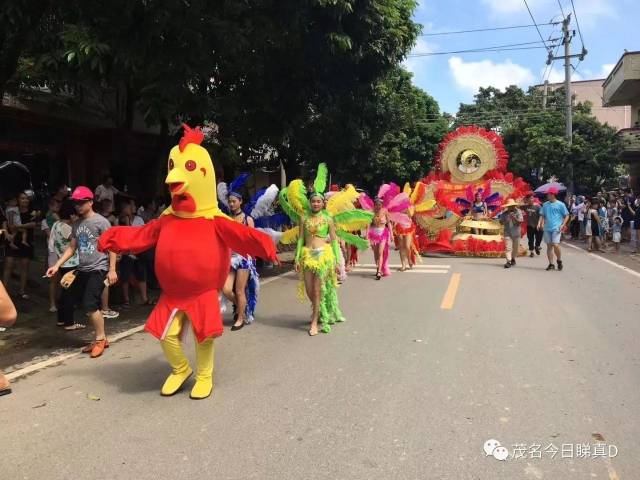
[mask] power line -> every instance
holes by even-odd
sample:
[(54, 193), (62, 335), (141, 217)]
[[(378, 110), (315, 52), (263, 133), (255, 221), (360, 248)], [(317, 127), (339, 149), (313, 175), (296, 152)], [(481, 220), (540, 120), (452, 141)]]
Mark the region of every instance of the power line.
[(571, 0), (571, 3), (573, 12), (577, 27), (581, 42), (583, 51), (585, 49), (584, 44), (583, 36), (582, 35), (577, 16), (573, 0)]
[[(480, 120), (490, 120), (504, 118), (524, 118), (543, 117), (548, 116), (551, 110), (546, 110), (548, 111), (532, 112), (525, 114), (513, 114), (509, 112), (501, 113), (497, 113), (490, 115), (482, 115), (478, 114), (468, 115), (458, 113), (455, 118), (462, 118)], [(555, 111), (560, 112), (560, 109), (556, 109)]]
[[(443, 32), (427, 33), (421, 34), (418, 36), (437, 36), (458, 34), (471, 33), (490, 31), (495, 31), (504, 30), (525, 28), (536, 27), (536, 24), (528, 24), (526, 25), (520, 25), (499, 27), (465, 30)], [(548, 23), (540, 24), (541, 26), (550, 25), (557, 25), (562, 22), (550, 22)]]
[(422, 53), (420, 54), (409, 54), (407, 58), (415, 58), (432, 56), (443, 55), (457, 54), (468, 53), (477, 53), (496, 52), (507, 51), (522, 50), (543, 49), (547, 48), (543, 46), (539, 46), (537, 47), (530, 47), (510, 48), (488, 49), (465, 50), (445, 52)]
[[(476, 116), (458, 115), (453, 118), (457, 120), (474, 121), (495, 121), (508, 119), (510, 120), (541, 119), (550, 117), (550, 112), (546, 112), (532, 113), (527, 115), (521, 114), (520, 115), (507, 113), (503, 114)], [(562, 121), (562, 116), (561, 114), (557, 116), (558, 121)], [(562, 113), (558, 111), (557, 113)]]
[(576, 65), (571, 64), (571, 68), (573, 69), (574, 73), (576, 73), (582, 75), (582, 73), (578, 71), (578, 67), (582, 61), (583, 60), (579, 59)]
[[(457, 114), (461, 117), (481, 119), (486, 118), (503, 117), (507, 116), (518, 117), (539, 116), (554, 111), (560, 111), (564, 109), (563, 105), (552, 104), (548, 106), (546, 110), (537, 109), (521, 110), (503, 109), (505, 110), (480, 111), (460, 112)], [(428, 113), (421, 116), (421, 117), (436, 120), (443, 118), (441, 113)]]
[[(555, 60), (551, 60), (547, 65), (544, 72), (543, 73), (543, 79), (542, 83), (545, 83), (545, 81), (548, 81), (553, 70), (553, 64)], [(558, 44), (556, 47), (554, 54), (553, 52), (553, 57), (557, 56), (558, 51), (561, 45), (562, 44)]]
[[(553, 71), (553, 60), (549, 61), (551, 62), (547, 61), (541, 78), (541, 83), (546, 85), (550, 76)], [(556, 56), (561, 44), (558, 44), (553, 54), (552, 58)], [(558, 4), (562, 13), (564, 19), (564, 11), (561, 4), (560, 0), (558, 0)], [(550, 54), (551, 49), (547, 50)]]
[[(509, 44), (487, 47), (454, 51), (442, 52), (432, 52), (414, 53), (406, 55), (409, 58), (413, 58), (429, 56), (443, 55), (465, 53), (484, 52), (497, 51), (524, 50), (532, 49), (547, 48), (546, 46), (541, 46), (519, 47), (525, 45), (531, 45), (540, 43), (538, 40), (533, 42), (528, 42)], [(560, 40), (559, 38), (549, 40), (552, 41)], [(512, 47), (517, 47), (519, 48), (510, 48)]]
[[(437, 117), (424, 119), (419, 123), (426, 123), (428, 124), (437, 123), (443, 120), (450, 120), (459, 124), (468, 124), (486, 122), (494, 123), (515, 121), (520, 120), (535, 120), (544, 118), (554, 111), (559, 114), (564, 108), (564, 106), (559, 106), (556, 108), (549, 108), (545, 111), (534, 111), (522, 114), (515, 114), (509, 111), (499, 112), (468, 114), (460, 113), (456, 116), (446, 118), (439, 113)], [(608, 108), (606, 107), (591, 107), (592, 110), (598, 110)]]
[[(539, 28), (531, 11), (527, 2), (527, 0), (523, 0), (532, 20), (535, 27), (542, 41), (542, 43), (546, 45)], [(550, 49), (552, 48), (547, 48), (548, 51), (552, 50)]]
[[(514, 110), (506, 109), (504, 110), (461, 112), (457, 113), (462, 117), (486, 118), (497, 117), (502, 117), (507, 115), (512, 116), (521, 116), (540, 115), (546, 112), (553, 111), (559, 111), (564, 109), (564, 105), (551, 105), (545, 110)], [(421, 117), (428, 118), (438, 119), (443, 116), (439, 113), (427, 113)]]

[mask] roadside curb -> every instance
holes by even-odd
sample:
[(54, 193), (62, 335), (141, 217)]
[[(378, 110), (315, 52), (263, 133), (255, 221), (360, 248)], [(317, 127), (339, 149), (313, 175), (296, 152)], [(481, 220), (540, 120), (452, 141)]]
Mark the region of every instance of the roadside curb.
[[(11, 381), (28, 375), (48, 367), (53, 366), (82, 355), (81, 351), (77, 351), (58, 355), (46, 360), (41, 361), (9, 373), (5, 374), (6, 378)], [(138, 333), (144, 331), (144, 325), (140, 325), (114, 335), (109, 337), (109, 342), (114, 343)], [(296, 272), (289, 271), (279, 275), (267, 278), (260, 283), (262, 287), (285, 277), (293, 275)]]
[(639, 278), (640, 278), (640, 272), (620, 264), (596, 254), (589, 252), (584, 249), (566, 242), (561, 242), (566, 246), (575, 250), (577, 250), (587, 254), (588, 255), (599, 260)]

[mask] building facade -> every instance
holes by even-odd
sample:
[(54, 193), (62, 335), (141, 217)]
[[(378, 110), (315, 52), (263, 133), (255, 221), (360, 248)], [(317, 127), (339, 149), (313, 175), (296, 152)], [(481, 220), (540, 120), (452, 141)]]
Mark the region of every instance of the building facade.
[[(129, 191), (140, 196), (152, 195), (155, 188), (154, 182), (149, 180), (155, 176), (154, 171), (161, 162), (159, 155), (166, 156), (166, 147), (160, 144), (159, 128), (145, 126), (141, 118), (136, 118), (133, 129), (117, 128), (112, 120), (97, 109), (85, 104), (70, 103), (43, 92), (30, 92), (24, 96), (4, 95), (0, 104), (0, 163), (7, 161), (17, 161), (25, 165), (30, 171), (34, 187), (41, 188), (46, 184), (50, 190), (61, 183), (72, 185), (85, 184), (94, 189), (101, 181), (104, 174), (110, 173), (121, 190), (126, 185)], [(17, 192), (3, 191), (2, 196), (12, 195)]]
[(629, 165), (629, 169), (631, 185), (637, 193), (640, 189), (640, 51), (635, 52), (625, 52), (618, 61), (611, 73), (603, 82), (603, 104), (610, 108), (629, 106), (630, 114), (630, 123), (618, 131), (623, 145), (622, 159)]
[[(618, 130), (632, 127), (632, 113), (630, 105), (605, 105), (603, 100), (604, 92), (603, 83), (606, 79), (595, 79), (593, 80), (575, 81), (571, 82), (571, 92), (575, 103), (579, 103), (590, 102), (592, 106), (592, 114), (602, 123), (606, 123)], [(548, 89), (553, 90), (560, 88), (564, 88), (564, 83), (548, 83)], [(544, 85), (537, 85), (536, 88), (543, 89)]]

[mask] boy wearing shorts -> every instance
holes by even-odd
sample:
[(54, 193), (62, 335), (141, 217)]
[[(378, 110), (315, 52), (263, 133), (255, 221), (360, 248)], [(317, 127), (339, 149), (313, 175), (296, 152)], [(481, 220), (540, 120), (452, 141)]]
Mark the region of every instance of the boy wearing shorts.
[(99, 357), (109, 345), (105, 332), (103, 315), (100, 308), (102, 292), (106, 284), (112, 285), (117, 282), (116, 265), (116, 254), (109, 252), (108, 254), (98, 251), (97, 245), (98, 239), (102, 233), (111, 227), (110, 223), (102, 216), (94, 212), (93, 207), (94, 195), (89, 188), (81, 186), (74, 190), (71, 199), (74, 203), (79, 220), (73, 224), (70, 243), (65, 252), (52, 267), (48, 269), (47, 276), (51, 277), (57, 274), (59, 268), (63, 265), (77, 252), (79, 262), (77, 267), (75, 280), (69, 287), (70, 293), (67, 297), (70, 305), (61, 306), (65, 312), (70, 311), (72, 316), (74, 300), (78, 300), (92, 321), (95, 331), (95, 340), (82, 350), (93, 358)]
[(546, 271), (555, 270), (554, 256), (557, 262), (557, 270), (563, 270), (563, 266), (560, 247), (561, 235), (564, 230), (569, 219), (569, 213), (565, 204), (557, 200), (558, 191), (555, 189), (550, 189), (547, 193), (548, 201), (544, 203), (540, 211), (540, 217), (537, 228), (543, 230), (543, 238), (547, 246), (547, 255), (549, 264)]

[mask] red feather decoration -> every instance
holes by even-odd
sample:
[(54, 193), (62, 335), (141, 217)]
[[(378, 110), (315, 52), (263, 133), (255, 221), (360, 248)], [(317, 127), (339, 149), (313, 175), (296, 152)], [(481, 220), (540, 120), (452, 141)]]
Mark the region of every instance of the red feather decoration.
[(504, 146), (501, 136), (492, 131), (475, 126), (468, 126), (466, 127), (461, 127), (446, 135), (440, 143), (436, 155), (434, 169), (438, 172), (442, 172), (441, 155), (450, 143), (457, 138), (468, 135), (473, 135), (480, 136), (487, 140), (492, 144), (496, 154), (496, 166), (495, 170), (502, 172), (506, 171), (508, 162), (508, 154)]
[(183, 123), (182, 125), (184, 130), (183, 135), (179, 142), (179, 149), (182, 153), (187, 145), (191, 143), (198, 145), (200, 145), (204, 139), (204, 134), (199, 127), (191, 128), (187, 124)]

